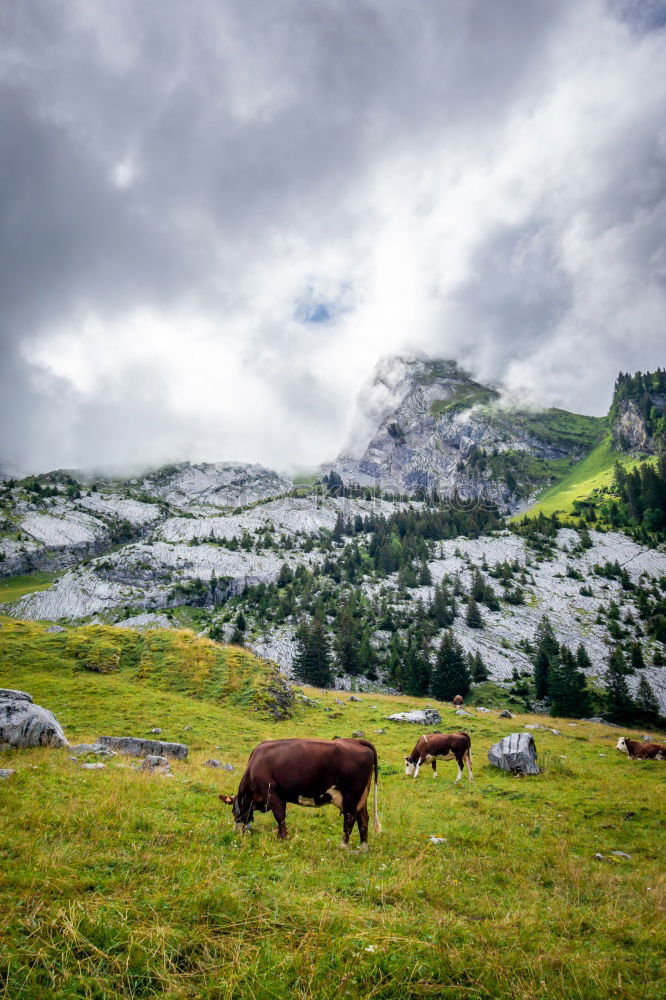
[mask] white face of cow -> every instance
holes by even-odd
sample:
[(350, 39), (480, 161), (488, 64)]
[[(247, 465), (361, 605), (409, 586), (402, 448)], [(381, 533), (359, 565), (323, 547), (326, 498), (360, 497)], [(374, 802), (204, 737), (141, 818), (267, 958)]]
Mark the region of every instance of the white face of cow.
[(628, 753), (628, 749), (626, 745), (625, 739), (624, 737), (620, 737), (617, 744), (616, 749), (623, 752)]
[(411, 762), (409, 758), (405, 757), (405, 772), (407, 776), (413, 776), (415, 769), (415, 764)]

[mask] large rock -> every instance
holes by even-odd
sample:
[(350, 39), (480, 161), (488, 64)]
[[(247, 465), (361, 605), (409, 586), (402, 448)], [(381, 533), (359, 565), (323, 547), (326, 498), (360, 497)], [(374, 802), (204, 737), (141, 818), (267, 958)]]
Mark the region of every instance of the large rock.
[(133, 756), (161, 756), (185, 759), (188, 754), (188, 747), (183, 744), (129, 737), (120, 737), (100, 736), (97, 743), (122, 754)]
[(441, 723), (442, 719), (440, 713), (435, 709), (429, 708), (421, 710), (414, 710), (409, 712), (395, 713), (388, 717), (389, 721), (412, 723), (427, 726), (435, 725)]
[(0, 743), (7, 743), (12, 747), (25, 748), (41, 746), (56, 747), (67, 747), (68, 742), (56, 717), (48, 710), (33, 703), (32, 697), (25, 692), (8, 689), (0, 689)]
[(488, 759), (491, 765), (497, 766), (506, 771), (519, 774), (539, 774), (540, 770), (537, 765), (537, 753), (535, 743), (531, 733), (512, 733), (491, 747), (488, 753)]

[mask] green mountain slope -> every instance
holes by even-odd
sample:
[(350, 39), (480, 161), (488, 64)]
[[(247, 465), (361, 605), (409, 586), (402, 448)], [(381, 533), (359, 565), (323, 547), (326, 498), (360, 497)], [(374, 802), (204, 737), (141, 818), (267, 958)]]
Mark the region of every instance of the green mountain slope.
[(556, 513), (561, 520), (568, 520), (578, 515), (573, 506), (576, 501), (584, 501), (591, 498), (597, 499), (612, 485), (615, 462), (619, 462), (625, 469), (632, 469), (645, 459), (630, 456), (614, 449), (610, 435), (608, 433), (599, 444), (586, 456), (575, 464), (559, 481), (544, 492), (533, 505), (514, 516), (514, 520), (526, 516), (537, 516), (541, 513), (548, 516)]

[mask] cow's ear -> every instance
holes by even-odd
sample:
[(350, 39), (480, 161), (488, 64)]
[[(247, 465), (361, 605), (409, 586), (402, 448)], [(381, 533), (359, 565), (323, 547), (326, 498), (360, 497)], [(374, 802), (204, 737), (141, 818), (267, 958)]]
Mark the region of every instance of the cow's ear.
[(219, 797), (221, 801), (228, 805), (232, 805), (234, 801), (234, 797), (227, 794), (220, 794)]

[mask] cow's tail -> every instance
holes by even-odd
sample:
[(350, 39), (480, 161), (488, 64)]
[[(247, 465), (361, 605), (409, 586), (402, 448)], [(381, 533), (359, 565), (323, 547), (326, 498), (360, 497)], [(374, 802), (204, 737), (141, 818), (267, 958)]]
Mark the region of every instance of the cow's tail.
[(374, 759), (373, 763), (374, 773), (374, 814), (373, 818), (374, 824), (374, 829), (376, 833), (382, 832), (382, 829), (378, 813), (378, 756), (375, 746), (368, 740), (357, 738), (356, 741), (372, 750)]

